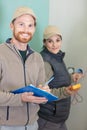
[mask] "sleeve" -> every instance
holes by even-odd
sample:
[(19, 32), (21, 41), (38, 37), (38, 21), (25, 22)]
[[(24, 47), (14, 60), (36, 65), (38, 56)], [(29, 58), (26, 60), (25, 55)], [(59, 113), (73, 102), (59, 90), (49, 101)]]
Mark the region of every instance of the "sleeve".
[[(23, 102), (21, 100), (21, 94), (13, 94), (7, 91), (5, 91), (1, 90), (1, 87), (0, 90), (0, 106), (23, 106)], [(0, 81), (2, 78), (2, 65), (3, 65), (1, 61), (2, 61), (0, 56)]]
[(65, 87), (61, 87), (63, 88), (57, 88), (59, 89), (55, 88), (51, 89), (51, 93), (54, 94), (54, 95), (59, 97), (60, 99), (69, 97), (71, 95), (67, 93)]
[[(59, 97), (60, 98), (68, 98), (66, 97), (70, 96), (66, 91), (65, 87), (61, 87), (63, 88), (55, 88), (51, 89), (51, 93), (54, 94), (54, 95)], [(43, 62), (45, 63), (45, 67), (46, 77), (47, 82), (50, 78), (51, 77), (53, 76), (53, 71), (51, 65), (47, 62)]]
[(45, 66), (46, 79), (47, 82), (53, 75), (53, 71), (50, 64), (48, 62), (44, 62)]
[(44, 85), (46, 81), (46, 79), (45, 68), (43, 59), (41, 55), (39, 55), (37, 61), (38, 66), (39, 70), (37, 79), (37, 83), (36, 86), (40, 85), (40, 84)]
[(21, 94), (13, 94), (9, 92), (6, 92), (0, 91), (0, 106), (23, 106), (23, 102), (21, 100)]

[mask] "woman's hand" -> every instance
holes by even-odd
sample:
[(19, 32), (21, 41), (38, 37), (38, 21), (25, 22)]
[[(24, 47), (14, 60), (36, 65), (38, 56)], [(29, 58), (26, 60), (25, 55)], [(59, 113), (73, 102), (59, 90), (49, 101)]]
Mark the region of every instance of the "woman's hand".
[(81, 84), (74, 84), (76, 85), (72, 85), (68, 87), (65, 87), (65, 90), (67, 94), (72, 95), (76, 93), (77, 93), (77, 91), (81, 88)]
[(37, 87), (45, 91), (50, 92), (51, 92), (51, 90), (48, 85), (43, 86), (41, 85), (40, 85)]
[(74, 73), (73, 75), (72, 73), (72, 78), (74, 82), (77, 82), (84, 76), (83, 73)]

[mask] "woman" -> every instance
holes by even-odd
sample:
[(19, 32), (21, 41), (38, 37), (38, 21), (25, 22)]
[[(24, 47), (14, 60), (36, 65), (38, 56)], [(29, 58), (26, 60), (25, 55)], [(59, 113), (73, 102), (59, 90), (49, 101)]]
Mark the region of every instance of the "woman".
[[(61, 51), (62, 40), (62, 36), (59, 30), (56, 26), (48, 26), (45, 30), (43, 36), (43, 45), (44, 43), (43, 49), (41, 52), (41, 54), (44, 60), (45, 64), (46, 73), (47, 79), (48, 79), (53, 76), (54, 77), (52, 81), (48, 84), (51, 89), (51, 92), (57, 96), (58, 96), (63, 99), (58, 101), (50, 102), (45, 104), (41, 104), (40, 106), (39, 117), (40, 117), (38, 121), (39, 125), (39, 130), (67, 130), (67, 128), (65, 122), (67, 119), (69, 115), (70, 110), (71, 98), (70, 96), (73, 92), (70, 90), (71, 86), (71, 78), (70, 74), (69, 74), (65, 64), (63, 60), (65, 53)], [(80, 78), (81, 78), (81, 75), (79, 74), (74, 74), (72, 77), (75, 82)], [(64, 97), (66, 98), (63, 98)]]

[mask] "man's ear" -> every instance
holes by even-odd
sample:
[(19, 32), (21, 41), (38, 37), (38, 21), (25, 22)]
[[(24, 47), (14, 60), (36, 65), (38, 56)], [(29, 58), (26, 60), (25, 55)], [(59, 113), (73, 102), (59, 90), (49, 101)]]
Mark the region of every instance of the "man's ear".
[(14, 27), (12, 22), (11, 21), (10, 26), (10, 27), (13, 32), (13, 27)]

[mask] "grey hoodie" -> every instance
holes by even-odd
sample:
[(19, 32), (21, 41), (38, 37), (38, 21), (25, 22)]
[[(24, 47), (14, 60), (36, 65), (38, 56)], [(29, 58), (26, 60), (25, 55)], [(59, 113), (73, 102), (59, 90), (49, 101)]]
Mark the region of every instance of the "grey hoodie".
[(0, 125), (10, 125), (14, 126), (21, 125), (23, 126), (27, 124), (31, 124), (35, 122), (38, 118), (38, 117), (37, 113), (39, 109), (39, 105), (38, 104), (30, 103), (23, 103), (21, 100), (21, 94), (13, 94), (9, 91), (19, 88), (20, 88), (27, 85), (32, 84), (36, 86), (37, 86), (42, 83), (42, 85), (45, 81), (45, 78), (44, 63), (42, 58), (41, 55), (36, 52), (35, 52), (29, 48), (28, 51), (27, 60), (26, 58), (25, 64), (24, 64), (21, 56), (14, 44), (7, 43), (4, 43), (0, 44)]

